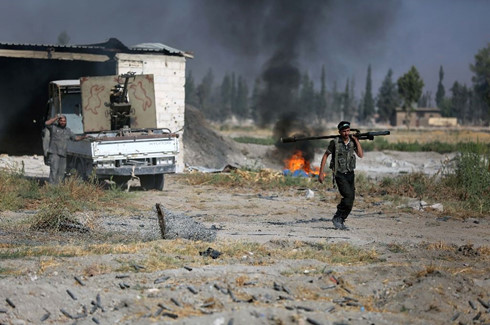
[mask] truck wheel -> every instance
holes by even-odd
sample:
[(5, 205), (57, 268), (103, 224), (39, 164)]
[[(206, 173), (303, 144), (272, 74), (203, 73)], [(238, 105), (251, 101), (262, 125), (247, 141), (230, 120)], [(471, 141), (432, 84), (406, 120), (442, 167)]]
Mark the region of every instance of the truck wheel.
[(84, 158), (76, 158), (75, 167), (76, 170), (78, 174), (82, 179), (82, 180), (87, 181), (90, 177), (92, 171), (92, 167), (89, 160)]
[(154, 179), (155, 181), (155, 189), (161, 191), (164, 189), (164, 174), (157, 174)]
[(164, 183), (164, 179), (163, 174), (158, 174), (154, 175), (141, 175), (139, 176), (141, 184), (141, 186), (147, 190), (155, 189), (158, 190), (163, 190)]

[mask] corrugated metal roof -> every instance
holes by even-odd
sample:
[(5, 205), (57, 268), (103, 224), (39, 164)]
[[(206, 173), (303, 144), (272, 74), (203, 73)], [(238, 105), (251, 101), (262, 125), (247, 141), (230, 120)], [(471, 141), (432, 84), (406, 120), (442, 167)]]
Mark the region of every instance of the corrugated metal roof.
[(79, 86), (80, 84), (80, 80), (78, 79), (70, 79), (66, 80), (58, 80), (52, 81), (50, 82), (59, 86)]
[(180, 54), (186, 57), (193, 58), (193, 54), (188, 52), (182, 51), (171, 47), (161, 43), (140, 43), (129, 48), (133, 50), (155, 51), (159, 52), (164, 51), (174, 54)]
[(97, 51), (108, 51), (112, 53), (116, 52), (121, 53), (155, 52), (166, 54), (183, 56), (189, 58), (193, 58), (192, 53), (182, 51), (160, 43), (142, 43), (129, 48), (117, 39), (115, 38), (111, 38), (102, 43), (79, 45), (66, 45), (44, 44), (11, 43), (0, 43), (0, 48), (7, 49), (9, 48), (14, 49), (20, 49), (24, 48), (33, 50), (37, 48), (51, 49), (57, 49), (61, 51), (77, 50), (89, 51), (93, 50)]

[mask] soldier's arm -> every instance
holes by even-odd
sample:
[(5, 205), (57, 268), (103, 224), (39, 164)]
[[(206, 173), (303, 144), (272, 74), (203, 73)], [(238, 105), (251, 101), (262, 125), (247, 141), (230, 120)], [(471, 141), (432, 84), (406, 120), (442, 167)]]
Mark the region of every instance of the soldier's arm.
[(357, 155), (359, 158), (363, 158), (363, 150), (361, 145), (360, 142), (357, 137), (353, 136), (354, 137), (350, 137), (354, 140), (355, 144), (355, 151)]
[(329, 155), (329, 153), (330, 152), (326, 151), (323, 156), (321, 162), (320, 166), (319, 175), (318, 179), (320, 183), (323, 183), (323, 181), (325, 177), (324, 173), (324, 169), (327, 159)]
[(52, 125), (54, 122), (59, 121), (57, 120), (61, 117), (58, 116), (56, 116), (50, 119), (45, 122), (45, 125), (48, 126)]

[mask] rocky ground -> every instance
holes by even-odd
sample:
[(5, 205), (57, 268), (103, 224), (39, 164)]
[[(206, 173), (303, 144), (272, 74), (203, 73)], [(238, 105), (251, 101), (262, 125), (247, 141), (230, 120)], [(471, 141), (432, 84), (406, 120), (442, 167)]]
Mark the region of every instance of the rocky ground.
[[(134, 190), (131, 197), (132, 208), (97, 213), (88, 211), (77, 215), (78, 220), (90, 226), (88, 232), (43, 233), (28, 230), (29, 219), (38, 211), (13, 211), (0, 213), (0, 324), (371, 324), (490, 324), (490, 230), (488, 217), (457, 217), (423, 205), (419, 201), (392, 203), (382, 197), (358, 197), (347, 223), (349, 231), (334, 230), (330, 220), (339, 198), (333, 189), (313, 191), (308, 188), (292, 188), (288, 190), (267, 190), (217, 187), (206, 184), (196, 186), (187, 184), (183, 175), (169, 175), (163, 192)], [(381, 177), (419, 170), (436, 172), (449, 156), (385, 152), (367, 155), (359, 164), (359, 170)], [(237, 159), (280, 169), (278, 162), (266, 159), (274, 149), (262, 146), (240, 145), (224, 138), (234, 155), (228, 155), (224, 149), (220, 161), (193, 152), (187, 161), (188, 165), (218, 168), (218, 163), (235, 163)], [(197, 225), (207, 233), (209, 241), (195, 241), (194, 234), (184, 230), (179, 234), (186, 239), (162, 239), (155, 206), (158, 202), (164, 208), (169, 228), (174, 222), (173, 234)], [(24, 164), (24, 171), (45, 178), (47, 170), (42, 164), (42, 158), (1, 156), (1, 166)]]

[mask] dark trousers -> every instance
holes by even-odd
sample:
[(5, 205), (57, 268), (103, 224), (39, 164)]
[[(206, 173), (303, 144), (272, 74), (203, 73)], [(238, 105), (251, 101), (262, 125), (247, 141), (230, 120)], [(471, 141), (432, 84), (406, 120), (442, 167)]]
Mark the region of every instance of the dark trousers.
[(350, 172), (342, 175), (341, 173), (336, 174), (335, 179), (338, 189), (342, 198), (340, 202), (337, 206), (337, 211), (334, 217), (339, 217), (345, 220), (352, 210), (355, 197), (355, 176), (354, 172)]
[(50, 173), (49, 178), (49, 182), (52, 184), (57, 184), (62, 182), (64, 178), (66, 169), (66, 157), (57, 155), (57, 154), (50, 153), (49, 156)]

